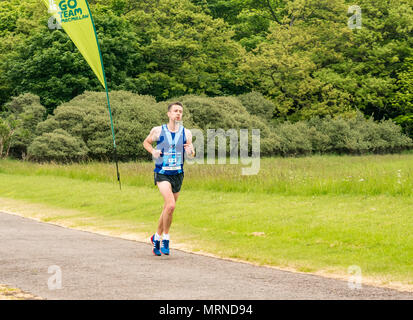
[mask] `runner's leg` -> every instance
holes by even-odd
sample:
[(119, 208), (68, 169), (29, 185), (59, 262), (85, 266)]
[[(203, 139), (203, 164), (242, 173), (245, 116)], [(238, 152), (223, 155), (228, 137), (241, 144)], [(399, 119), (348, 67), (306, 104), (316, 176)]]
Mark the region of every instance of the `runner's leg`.
[[(165, 234), (169, 234), (170, 227), (172, 222), (172, 218), (174, 210), (172, 210), (172, 212), (168, 215), (165, 214), (164, 216), (163, 233)], [(173, 193), (174, 198), (175, 202), (174, 209), (179, 195), (179, 191), (178, 193)]]
[(172, 217), (178, 195), (173, 193), (172, 192), (172, 188), (170, 183), (166, 181), (161, 181), (156, 183), (164, 199), (164, 206), (160, 218), (158, 222), (158, 227), (157, 232), (160, 236), (163, 233), (168, 233), (172, 222)]
[(175, 193), (173, 193), (175, 200), (175, 204), (177, 201), (179, 196), (179, 192)]

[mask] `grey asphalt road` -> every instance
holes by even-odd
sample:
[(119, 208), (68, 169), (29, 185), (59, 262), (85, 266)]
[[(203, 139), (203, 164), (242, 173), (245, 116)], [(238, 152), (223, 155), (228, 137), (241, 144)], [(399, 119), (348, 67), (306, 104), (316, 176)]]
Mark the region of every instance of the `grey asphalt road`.
[[(375, 299), (413, 299), (413, 293), (405, 293), (393, 290), (362, 285), (361, 289), (353, 290), (348, 287), (348, 282), (311, 275), (295, 273), (197, 255), (172, 249), (171, 256), (156, 257), (152, 255), (150, 244), (132, 241), (64, 228), (0, 212), (0, 283), (16, 288), (46, 299), (204, 299)], [(49, 266), (57, 266), (61, 269), (62, 289), (49, 290), (49, 278), (56, 276), (56, 272), (48, 274)]]

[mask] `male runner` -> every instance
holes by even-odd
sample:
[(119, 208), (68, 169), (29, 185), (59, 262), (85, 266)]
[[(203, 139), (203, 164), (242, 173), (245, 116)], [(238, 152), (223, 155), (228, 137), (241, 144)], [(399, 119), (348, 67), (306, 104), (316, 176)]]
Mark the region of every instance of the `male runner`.
[[(151, 238), (153, 245), (153, 253), (157, 256), (161, 256), (161, 254), (170, 255), (169, 244), (169, 232), (172, 221), (172, 217), (184, 177), (183, 166), (185, 153), (192, 159), (195, 154), (192, 142), (192, 135), (190, 130), (184, 128), (181, 124), (183, 112), (183, 105), (179, 102), (169, 104), (167, 113), (169, 120), (168, 124), (152, 128), (151, 132), (144, 141), (143, 145), (146, 150), (152, 154), (155, 160), (154, 178), (154, 182), (158, 187), (164, 199), (164, 206), (159, 219), (157, 231)], [(160, 249), (161, 235), (163, 232), (162, 247)], [(156, 148), (151, 147), (154, 142), (158, 142)]]

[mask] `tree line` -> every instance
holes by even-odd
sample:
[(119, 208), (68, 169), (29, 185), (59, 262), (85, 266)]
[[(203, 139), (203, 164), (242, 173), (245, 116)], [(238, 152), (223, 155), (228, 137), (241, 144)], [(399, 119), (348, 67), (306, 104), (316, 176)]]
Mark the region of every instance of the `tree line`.
[[(243, 95), (253, 91), (263, 94), (274, 106), (268, 115), (269, 119), (287, 120), (295, 122), (312, 118), (352, 114), (356, 109), (376, 120), (392, 119), (401, 126), (406, 134), (413, 136), (413, 36), (413, 11), (410, 0), (359, 0), (358, 4), (362, 10), (362, 29), (351, 29), (347, 26), (349, 0), (157, 0), (148, 2), (137, 0), (90, 0), (90, 4), (99, 37), (110, 90), (122, 90), (153, 97), (158, 102), (185, 95), (205, 95), (210, 97)], [(88, 91), (102, 91), (101, 86), (85, 61), (63, 30), (49, 30), (47, 8), (38, 0), (5, 0), (0, 3), (0, 108), (4, 111), (12, 98), (28, 92), (38, 95), (48, 114), (52, 114), (56, 107)]]
[[(236, 96), (216, 97), (189, 95), (177, 97), (184, 105), (184, 126), (191, 129), (197, 129), (203, 131), (204, 147), (208, 144), (208, 129), (222, 129), (228, 133), (231, 128), (239, 134), (241, 129), (248, 129), (250, 141), (253, 129), (260, 129), (260, 156), (295, 156), (315, 154), (358, 154), (398, 152), (413, 148), (413, 140), (401, 132), (401, 128), (391, 120), (374, 121), (370, 116), (369, 120), (359, 111), (350, 114), (333, 117), (329, 115), (325, 117), (314, 116), (306, 120), (300, 120), (295, 122), (274, 120), (269, 119), (275, 104), (260, 93), (252, 92)], [(46, 115), (46, 108), (41, 105), (39, 97), (32, 94), (24, 94), (14, 98), (6, 104), (8, 111), (2, 113), (0, 119), (0, 158), (9, 156), (14, 158), (37, 161), (52, 161), (65, 162), (89, 160), (107, 161), (113, 159), (113, 147), (105, 92), (87, 92), (71, 100), (58, 106), (51, 115)], [(150, 156), (141, 144), (153, 127), (167, 122), (167, 105), (174, 100), (159, 102), (152, 96), (140, 95), (125, 91), (111, 91), (110, 96), (115, 127), (118, 157), (122, 161), (151, 160)], [(227, 154), (230, 155), (230, 142), (227, 138)]]

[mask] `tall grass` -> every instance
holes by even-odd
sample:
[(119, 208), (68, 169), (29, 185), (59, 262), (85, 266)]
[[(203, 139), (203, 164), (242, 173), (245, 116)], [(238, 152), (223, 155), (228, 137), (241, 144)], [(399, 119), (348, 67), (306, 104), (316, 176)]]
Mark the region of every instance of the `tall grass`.
[[(376, 195), (383, 194), (397, 196), (413, 196), (413, 153), (406, 154), (355, 156), (314, 156), (302, 158), (262, 158), (258, 175), (244, 176), (240, 173), (243, 165), (194, 164), (185, 166), (185, 190), (207, 190), (225, 192), (258, 193), (272, 194), (314, 196), (319, 195)], [(40, 164), (10, 160), (1, 160), (0, 165), (0, 173), (23, 175), (57, 176), (88, 181), (116, 183), (115, 166), (110, 163), (89, 162), (64, 165), (54, 163)], [(120, 164), (121, 181), (124, 186), (147, 186), (153, 184), (153, 162), (129, 162)]]

